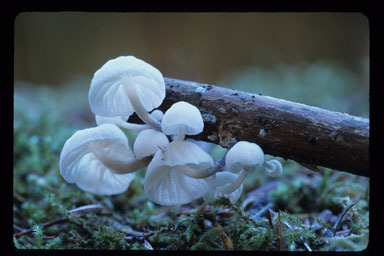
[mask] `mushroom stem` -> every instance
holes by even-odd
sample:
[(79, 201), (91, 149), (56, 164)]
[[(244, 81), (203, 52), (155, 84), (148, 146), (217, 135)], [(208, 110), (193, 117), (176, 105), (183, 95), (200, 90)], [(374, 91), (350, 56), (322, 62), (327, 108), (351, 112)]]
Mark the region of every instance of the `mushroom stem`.
[(192, 178), (203, 179), (201, 178), (206, 178), (214, 174), (223, 168), (223, 167), (225, 163), (225, 155), (219, 159), (215, 164), (214, 166), (203, 170), (197, 170), (186, 165), (182, 166), (177, 166), (176, 169), (181, 172), (185, 175)]
[(264, 161), (263, 166), (268, 169), (273, 169), (276, 167), (274, 165), (268, 162)]
[(215, 171), (214, 168), (209, 168), (202, 170), (198, 170), (189, 166), (185, 165), (181, 166), (177, 166), (176, 169), (181, 172), (185, 175), (192, 178), (203, 179), (201, 178), (206, 178), (216, 173), (216, 169)]
[[(154, 129), (161, 130), (161, 123), (148, 113), (140, 100), (138, 95), (137, 93), (136, 84), (130, 85), (126, 84), (124, 87), (126, 91), (128, 97), (132, 106), (135, 110), (135, 111), (142, 121), (148, 125), (152, 126)], [(127, 78), (124, 76), (122, 76), (122, 83), (126, 83)]]
[(134, 159), (127, 161), (120, 161), (116, 159), (114, 159), (104, 153), (102, 149), (101, 149), (95, 144), (90, 142), (89, 146), (90, 150), (106, 167), (110, 168), (111, 171), (117, 174), (125, 174), (134, 172), (142, 168), (146, 167), (149, 163), (151, 159), (151, 157), (147, 157), (142, 159)]
[(225, 194), (229, 194), (235, 191), (243, 182), (247, 176), (249, 172), (252, 168), (244, 168), (238, 176), (234, 182), (227, 184), (218, 188), (218, 191)]
[(185, 125), (181, 124), (180, 125), (179, 123), (178, 128), (177, 140), (181, 140), (181, 141), (185, 139)]
[(115, 117), (115, 122), (119, 127), (124, 128), (130, 130), (140, 131), (151, 128), (151, 126), (144, 124), (137, 124), (125, 122), (121, 117)]

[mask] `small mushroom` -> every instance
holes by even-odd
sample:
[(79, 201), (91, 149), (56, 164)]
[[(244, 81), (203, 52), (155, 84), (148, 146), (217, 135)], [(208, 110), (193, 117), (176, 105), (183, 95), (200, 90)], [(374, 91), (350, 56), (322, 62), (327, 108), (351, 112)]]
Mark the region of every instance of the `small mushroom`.
[[(168, 147), (175, 148), (184, 148), (192, 151), (178, 154), (182, 155), (189, 154), (191, 152), (196, 152), (196, 158), (200, 155), (210, 156), (199, 147), (195, 145), (191, 145), (191, 142), (183, 144), (186, 135), (195, 135), (201, 133), (204, 127), (204, 123), (199, 109), (189, 103), (182, 101), (175, 103), (164, 113), (161, 125), (163, 133), (167, 135), (177, 135), (177, 138)], [(196, 169), (191, 168), (189, 165), (178, 165), (178, 170), (188, 176), (194, 178), (205, 178), (214, 174), (218, 170), (210, 166), (205, 169), (200, 168)], [(178, 156), (176, 151), (170, 156)], [(181, 143), (173, 143), (178, 141)]]
[(220, 190), (221, 187), (227, 184), (233, 183), (237, 178), (237, 175), (228, 171), (225, 171), (221, 172), (215, 173), (216, 177), (215, 183), (213, 189), (209, 190), (204, 196), (204, 200), (207, 202), (211, 202), (220, 197), (227, 197), (233, 204), (237, 202), (237, 201), (240, 197), (243, 190), (243, 184), (242, 184), (235, 190), (231, 193), (227, 194), (222, 193)]
[(89, 192), (102, 195), (111, 195), (121, 193), (125, 191), (135, 176), (135, 171), (144, 167), (149, 163), (150, 159), (146, 158), (139, 160), (135, 159), (132, 151), (128, 145), (128, 140), (124, 133), (115, 125), (107, 123), (99, 126), (78, 131), (73, 134), (64, 144), (60, 157), (59, 163), (60, 173), (67, 182), (74, 183), (82, 189)]
[(277, 160), (274, 159), (267, 162), (264, 162), (265, 170), (268, 176), (272, 177), (276, 177), (280, 175), (282, 173), (283, 169), (281, 163)]
[(133, 146), (133, 150), (136, 157), (136, 158), (141, 159), (155, 154), (158, 150), (163, 148), (163, 147), (169, 143), (169, 141), (167, 137), (162, 133), (153, 129), (144, 129), (146, 130), (141, 131), (136, 138)]
[(96, 115), (108, 117), (130, 117), (134, 112), (147, 124), (157, 129), (161, 129), (159, 121), (152, 117), (148, 112), (160, 106), (165, 97), (165, 84), (163, 76), (156, 68), (145, 62), (132, 56), (122, 56), (117, 58), (107, 61), (100, 69), (96, 71), (92, 80), (88, 97), (92, 112)]
[(165, 113), (162, 119), (161, 127), (163, 132), (167, 135), (177, 135), (177, 140), (184, 140), (185, 135), (193, 135), (201, 133), (203, 131), (204, 125), (203, 119), (200, 112), (198, 108), (189, 103), (183, 101), (179, 101), (181, 102), (174, 103)]
[(151, 112), (151, 116), (160, 122), (161, 122), (164, 114), (161, 110), (157, 109)]
[(205, 178), (196, 178), (202, 175), (207, 171), (212, 169), (214, 163), (212, 157), (190, 141), (185, 141), (175, 140), (156, 152), (152, 160), (148, 166), (147, 171), (145, 176), (144, 189), (149, 199), (161, 205), (176, 205), (188, 203), (202, 196), (213, 187), (215, 179), (214, 174)]
[(236, 172), (241, 171), (236, 180), (229, 184), (222, 186), (218, 189), (221, 193), (228, 194), (232, 193), (234, 191), (241, 185), (248, 174), (255, 166), (262, 166), (264, 162), (264, 154), (261, 148), (257, 144), (244, 141), (240, 141), (235, 144), (227, 153), (225, 161), (225, 164), (228, 170), (232, 172)]

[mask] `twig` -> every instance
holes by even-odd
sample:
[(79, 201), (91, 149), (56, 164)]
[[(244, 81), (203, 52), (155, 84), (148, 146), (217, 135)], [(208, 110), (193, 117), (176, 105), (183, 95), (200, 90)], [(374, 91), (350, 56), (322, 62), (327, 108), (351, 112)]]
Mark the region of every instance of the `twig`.
[(333, 234), (335, 236), (337, 231), (340, 227), (343, 219), (346, 214), (348, 211), (350, 209), (355, 205), (357, 201), (354, 201), (345, 208), (340, 215), (334, 227)]
[(233, 250), (233, 245), (230, 239), (225, 233), (222, 229), (222, 227), (216, 220), (214, 223), (214, 227), (216, 227), (219, 235), (222, 240), (223, 241), (225, 246), (227, 250)]
[[(198, 107), (204, 118), (204, 130), (201, 134), (191, 137), (195, 139), (219, 144), (224, 147), (228, 147), (234, 142), (243, 140), (258, 143), (265, 153), (272, 155), (294, 160), (312, 166), (321, 166), (369, 177), (369, 119), (323, 109), (311, 106), (279, 99), (201, 83), (170, 78), (165, 78), (166, 88), (166, 97), (159, 109), (165, 111), (173, 104), (178, 101), (186, 101)], [(129, 122), (140, 122), (136, 119)]]
[(69, 211), (68, 210), (68, 214), (81, 213), (87, 212), (91, 212), (98, 211), (106, 210), (108, 209), (104, 206), (99, 204), (90, 204), (92, 205), (87, 205), (76, 208)]
[(16, 192), (14, 191), (13, 193), (13, 197), (22, 203), (23, 203), (27, 200), (25, 198)]
[(20, 232), (24, 232), (26, 230), (20, 227), (15, 224), (13, 224), (14, 231)]
[(259, 217), (270, 208), (273, 206), (273, 203), (269, 203), (261, 209), (256, 213), (251, 216), (254, 218), (255, 218)]
[[(68, 214), (81, 213), (93, 211), (100, 211), (108, 208), (102, 205), (95, 204), (93, 205), (87, 205), (76, 208), (72, 210), (68, 211)], [(57, 219), (46, 222), (41, 225), (42, 227), (43, 228), (57, 224), (63, 222), (68, 221), (68, 217), (63, 217)], [(26, 234), (30, 234), (34, 230), (31, 228), (27, 229), (23, 229), (19, 227), (14, 224), (14, 229), (17, 229), (22, 230), (14, 235), (17, 238), (21, 236)]]
[(279, 210), (275, 226), (275, 233), (277, 237), (277, 241), (276, 250), (281, 251), (286, 251), (285, 238), (284, 240), (283, 233), (282, 224), (280, 216), (280, 212)]
[[(61, 222), (67, 221), (69, 219), (66, 217), (62, 218), (61, 218), (53, 220), (47, 222), (42, 224), (42, 228), (43, 228), (54, 225)], [(24, 229), (24, 231), (20, 232), (15, 234), (14, 236), (17, 238), (21, 236), (27, 234), (29, 234), (34, 231), (33, 230), (32, 228), (28, 229)]]
[(271, 211), (270, 209), (267, 209), (267, 217), (270, 227), (273, 231), (275, 231), (272, 220)]

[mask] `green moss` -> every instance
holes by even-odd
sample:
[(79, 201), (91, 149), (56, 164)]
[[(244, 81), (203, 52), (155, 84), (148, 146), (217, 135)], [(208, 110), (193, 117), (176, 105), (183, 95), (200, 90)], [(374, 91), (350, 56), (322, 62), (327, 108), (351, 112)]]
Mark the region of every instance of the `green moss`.
[(317, 237), (314, 231), (310, 227), (303, 225), (303, 222), (298, 218), (285, 212), (279, 212), (281, 213), (280, 217), (283, 228), (283, 234), (285, 245), (288, 250), (306, 250), (304, 243), (305, 243), (313, 250), (319, 248), (319, 244), (317, 240)]
[[(306, 250), (304, 242), (313, 250), (359, 250), (367, 246), (369, 234), (369, 183), (366, 179), (340, 172), (327, 170), (320, 174), (304, 171), (302, 167), (293, 161), (283, 161), (284, 171), (278, 186), (264, 195), (262, 200), (257, 199), (244, 210), (241, 206), (242, 200), (248, 197), (246, 193), (275, 180), (266, 176), (262, 168), (256, 170), (246, 178), (245, 193), (236, 205), (225, 198), (220, 198), (206, 206), (205, 210), (197, 211), (203, 201), (197, 200), (190, 204), (169, 209), (148, 201), (143, 189), (144, 170), (137, 172), (135, 179), (125, 193), (113, 196), (100, 196), (82, 191), (76, 185), (66, 183), (59, 173), (58, 163), (61, 150), (65, 141), (78, 129), (94, 126), (93, 115), (88, 124), (73, 116), (73, 106), (86, 106), (87, 91), (84, 92), (79, 103), (69, 95), (63, 94), (57, 95), (42, 88), (33, 88), (26, 94), (15, 93), (14, 120), (13, 223), (18, 227), (24, 229), (33, 229), (31, 233), (13, 239), (15, 247), (21, 249), (118, 249), (145, 250), (144, 238), (129, 235), (130, 230), (153, 233), (146, 238), (155, 250), (228, 250), (220, 234), (225, 234), (231, 242), (233, 250), (248, 250), (271, 251), (276, 249), (277, 236), (270, 226), (265, 214), (259, 214), (260, 209), (268, 207), (281, 213), (282, 233), (288, 250)], [(346, 206), (348, 200), (339, 200), (347, 197), (351, 200), (360, 199), (345, 216), (345, 226), (352, 229), (351, 234), (344, 236), (327, 236), (328, 231), (332, 231), (333, 223), (314, 218), (326, 208), (336, 217)], [(108, 210), (69, 215), (67, 211), (89, 204), (103, 204)], [(298, 213), (310, 214), (311, 225), (303, 224), (303, 218)], [(218, 158), (226, 151), (217, 146), (213, 148), (215, 158)], [(52, 104), (61, 101), (70, 103), (64, 108)], [(50, 226), (44, 226), (45, 222), (66, 219)], [(129, 134), (131, 144), (136, 134)], [(276, 215), (272, 222), (276, 226)], [(48, 96), (51, 100), (41, 99)], [(180, 214), (183, 210), (190, 213)]]
[(99, 225), (97, 229), (93, 234), (94, 248), (107, 249), (113, 248), (116, 249), (126, 249), (130, 246), (125, 242), (125, 234), (121, 232), (116, 231), (111, 228), (107, 227), (108, 226)]
[[(225, 244), (219, 233), (224, 232), (231, 242), (233, 246), (232, 250), (269, 250), (273, 248), (274, 239), (274, 235), (266, 220), (255, 222), (248, 217), (238, 206), (234, 205), (226, 198), (219, 198), (210, 204), (204, 212), (196, 211), (187, 216), (180, 218), (176, 224), (172, 224), (157, 231), (155, 235), (150, 239), (153, 246), (170, 250), (184, 250), (188, 249), (195, 250), (224, 250), (228, 249)], [(229, 209), (230, 217), (218, 218), (218, 210), (221, 208)], [(216, 227), (214, 222), (218, 222)]]

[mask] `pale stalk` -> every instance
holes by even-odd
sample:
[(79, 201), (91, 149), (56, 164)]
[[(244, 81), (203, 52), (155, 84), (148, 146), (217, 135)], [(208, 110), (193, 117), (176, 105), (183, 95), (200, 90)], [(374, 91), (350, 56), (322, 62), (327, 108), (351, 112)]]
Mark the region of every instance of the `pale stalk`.
[(131, 85), (127, 84), (125, 84), (127, 79), (124, 75), (122, 78), (122, 82), (124, 83), (124, 87), (127, 95), (130, 101), (130, 102), (136, 113), (140, 118), (143, 122), (157, 130), (161, 130), (161, 125), (159, 121), (149, 114), (141, 102), (137, 93), (136, 84)]
[(225, 194), (229, 194), (235, 191), (244, 181), (248, 174), (251, 169), (252, 168), (246, 168), (244, 169), (243, 169), (234, 182), (227, 184), (218, 188), (218, 191)]
[(185, 139), (185, 125), (181, 124), (179, 124), (178, 127), (178, 132), (177, 137), (176, 141), (177, 140), (181, 141)]
[(189, 177), (194, 178), (200, 179), (209, 177), (209, 176), (213, 175), (222, 169), (225, 163), (225, 155), (219, 159), (215, 164), (213, 167), (207, 168), (202, 170), (198, 170), (187, 165), (181, 166), (177, 166), (175, 169), (179, 171), (185, 175)]
[(151, 157), (147, 157), (142, 159), (132, 159), (128, 161), (120, 161), (116, 159), (114, 159), (104, 153), (103, 150), (98, 147), (94, 144), (89, 144), (90, 151), (96, 156), (98, 160), (102, 162), (102, 164), (109, 168), (111, 171), (117, 174), (123, 174), (132, 173), (143, 168), (147, 166), (151, 160)]

